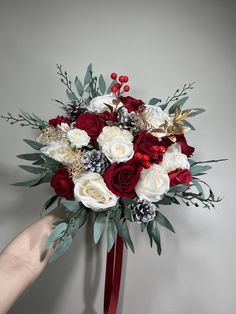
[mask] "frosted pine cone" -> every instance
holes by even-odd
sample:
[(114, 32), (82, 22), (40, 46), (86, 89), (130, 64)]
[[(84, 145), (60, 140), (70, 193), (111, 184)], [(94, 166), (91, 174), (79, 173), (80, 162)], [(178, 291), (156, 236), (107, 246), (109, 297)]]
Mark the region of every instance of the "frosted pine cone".
[(142, 200), (137, 198), (134, 203), (130, 205), (131, 212), (132, 214), (133, 220), (139, 223), (146, 223), (153, 220), (155, 217), (156, 206), (152, 203), (151, 202), (146, 200)]
[(92, 172), (97, 172), (95, 173), (103, 174), (103, 173), (108, 166), (108, 161), (105, 155), (105, 154), (98, 150), (94, 149), (90, 151), (85, 152), (83, 156), (82, 163), (84, 166), (85, 170)]

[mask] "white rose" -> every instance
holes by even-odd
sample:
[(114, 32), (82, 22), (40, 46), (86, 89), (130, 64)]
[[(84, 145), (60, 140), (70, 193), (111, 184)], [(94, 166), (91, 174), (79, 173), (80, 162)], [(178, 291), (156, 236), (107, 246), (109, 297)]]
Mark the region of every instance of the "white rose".
[(74, 193), (75, 199), (82, 202), (85, 206), (94, 210), (95, 211), (103, 211), (103, 210), (116, 205), (118, 199), (117, 196), (112, 193), (107, 187), (101, 175), (97, 173), (89, 172), (84, 174), (78, 179), (74, 181), (75, 184), (74, 189)]
[(170, 186), (170, 182), (169, 177), (167, 173), (160, 165), (154, 164), (148, 169), (144, 169), (142, 170), (140, 179), (135, 188), (136, 193), (140, 199), (145, 199), (152, 202), (156, 202), (162, 199), (164, 193), (168, 191)]
[(122, 106), (121, 102), (118, 106), (113, 103), (113, 100), (117, 100), (114, 96), (113, 94), (104, 94), (106, 95), (98, 96), (96, 97), (91, 100), (88, 109), (90, 111), (98, 113), (101, 113), (105, 111), (110, 111), (109, 107), (107, 106), (106, 105), (106, 104), (110, 106), (115, 109), (120, 107)]
[(64, 142), (53, 142), (49, 145), (44, 147), (43, 146), (40, 150), (42, 153), (60, 162), (64, 162), (65, 161), (64, 158), (65, 155), (71, 152), (71, 148), (69, 144)]
[(133, 136), (131, 132), (127, 130), (121, 129), (120, 128), (116, 126), (111, 126), (113, 127), (105, 126), (97, 139), (98, 142), (101, 147), (113, 139), (113, 137), (119, 136), (124, 138), (124, 142), (125, 141), (127, 142), (125, 143), (132, 142), (133, 138)]
[(171, 119), (168, 114), (163, 111), (158, 105), (150, 106), (152, 105), (146, 105), (143, 114), (147, 122), (153, 126), (155, 128), (159, 128), (160, 125), (165, 123), (165, 121), (170, 121)]
[(102, 146), (102, 150), (108, 159), (111, 163), (119, 162), (123, 162), (128, 160), (132, 158), (134, 154), (133, 146), (133, 142), (127, 142), (125, 138), (121, 136), (114, 136), (111, 140), (107, 142)]
[(69, 130), (67, 133), (67, 137), (71, 144), (77, 148), (80, 148), (84, 146), (87, 146), (90, 140), (90, 138), (87, 133), (86, 131), (76, 128), (75, 129)]
[(163, 156), (163, 161), (162, 159), (161, 166), (168, 172), (170, 172), (175, 170), (179, 168), (182, 169), (188, 169), (190, 168), (190, 164), (189, 163), (186, 155), (181, 153), (181, 147), (179, 143), (175, 143), (168, 147), (167, 151), (166, 152)]

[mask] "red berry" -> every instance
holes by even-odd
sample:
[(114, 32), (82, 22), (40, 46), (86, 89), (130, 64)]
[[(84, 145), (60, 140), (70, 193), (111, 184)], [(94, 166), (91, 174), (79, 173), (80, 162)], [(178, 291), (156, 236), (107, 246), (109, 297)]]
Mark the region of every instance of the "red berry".
[(134, 156), (136, 158), (134, 159), (141, 160), (142, 160), (143, 155), (139, 152), (136, 152)]
[(142, 155), (142, 161), (146, 162), (149, 161), (150, 157), (147, 155)]
[(130, 88), (130, 86), (129, 85), (125, 85), (124, 87), (124, 91), (127, 92), (129, 92)]
[(119, 76), (119, 80), (122, 84), (123, 83), (125, 78), (123, 77), (125, 76)]
[(117, 74), (116, 73), (112, 73), (111, 76), (112, 79), (115, 80), (117, 79)]
[(155, 145), (151, 147), (151, 151), (156, 152), (160, 149), (159, 148), (157, 145)]
[(159, 155), (158, 152), (154, 152), (152, 155), (153, 160), (154, 159), (158, 159)]
[(167, 150), (166, 147), (162, 146), (160, 146), (158, 150), (159, 153), (164, 154), (166, 151)]
[(117, 85), (118, 90), (121, 86), (121, 84), (117, 82), (115, 85), (116, 87)]
[(111, 89), (112, 92), (115, 93), (117, 92), (118, 88), (116, 85), (113, 85)]
[(126, 82), (124, 83), (128, 82), (129, 79), (128, 76), (124, 76), (123, 78), (123, 82)]
[(151, 167), (151, 163), (147, 161), (148, 162), (144, 162), (143, 165), (144, 168), (147, 169)]

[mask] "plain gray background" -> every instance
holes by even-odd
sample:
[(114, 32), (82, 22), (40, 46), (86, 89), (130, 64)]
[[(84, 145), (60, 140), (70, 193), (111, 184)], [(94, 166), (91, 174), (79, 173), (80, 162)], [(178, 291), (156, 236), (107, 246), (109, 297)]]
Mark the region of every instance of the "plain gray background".
[[(9, 0), (0, 2), (0, 73), (1, 77), (0, 92), (1, 114), (8, 112), (17, 113), (18, 107), (47, 119), (61, 112), (51, 100), (57, 98), (65, 100), (64, 88), (57, 79), (55, 63), (62, 63), (73, 78), (76, 74), (83, 78), (87, 65), (94, 62), (96, 74), (103, 73), (107, 80), (112, 71), (129, 75), (133, 95), (146, 101), (153, 97), (165, 98), (185, 83), (197, 81), (188, 105), (207, 108), (206, 113), (191, 120), (198, 130), (188, 134), (188, 140), (196, 149), (195, 160), (203, 160), (227, 157), (230, 161), (215, 166), (206, 179), (217, 195), (224, 196), (224, 200), (213, 210), (180, 206), (163, 207), (163, 213), (170, 219), (176, 230), (175, 235), (161, 229), (163, 252), (160, 258), (154, 249), (150, 249), (148, 238), (136, 228), (132, 230), (137, 254), (128, 253), (124, 275), (119, 313), (154, 314), (234, 314), (236, 310), (235, 283), (236, 276), (235, 227), (236, 216), (234, 202), (235, 190), (235, 140), (234, 136), (235, 114), (235, 66), (236, 38), (235, 1), (189, 1), (185, 0), (159, 1), (104, 1)], [(105, 240), (96, 250), (90, 239), (91, 231), (88, 226), (80, 232), (69, 251), (64, 257), (49, 266), (38, 280), (26, 292), (11, 310), (10, 314), (63, 314), (67, 313), (102, 314), (105, 259)], [(30, 151), (21, 138), (32, 138), (37, 134), (30, 129), (12, 126), (0, 120), (0, 140), (1, 146), (0, 169), (0, 250), (4, 247), (18, 232), (38, 218), (43, 204), (50, 194), (48, 186), (30, 190), (12, 187), (10, 183), (29, 177), (15, 165), (21, 163), (14, 155)]]

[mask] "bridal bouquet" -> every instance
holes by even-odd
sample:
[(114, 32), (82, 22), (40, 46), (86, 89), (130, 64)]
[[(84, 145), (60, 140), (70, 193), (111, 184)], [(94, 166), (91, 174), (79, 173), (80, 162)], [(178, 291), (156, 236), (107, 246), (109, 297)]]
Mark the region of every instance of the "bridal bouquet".
[(124, 75), (111, 74), (111, 83), (108, 89), (103, 76), (95, 76), (90, 63), (83, 81), (75, 77), (75, 92), (66, 72), (60, 64), (56, 66), (62, 83), (66, 86), (67, 102), (57, 101), (64, 113), (54, 117), (48, 121), (43, 120), (34, 114), (30, 114), (22, 111), (15, 117), (10, 113), (2, 117), (12, 124), (19, 123), (23, 126), (29, 126), (39, 130), (35, 140), (23, 140), (37, 152), (18, 155), (20, 159), (30, 161), (32, 165), (20, 165), (21, 168), (38, 176), (31, 180), (13, 185), (33, 187), (46, 182), (50, 183), (53, 194), (43, 207), (47, 209), (56, 202), (67, 214), (67, 218), (57, 223), (47, 242), (45, 249), (56, 244), (56, 251), (50, 260), (55, 260), (68, 249), (76, 233), (86, 221), (88, 215), (92, 215), (94, 220), (94, 242), (98, 242), (105, 230), (107, 235), (107, 248), (109, 252), (113, 246), (118, 233), (125, 243), (134, 252), (134, 247), (129, 230), (129, 224), (139, 224), (142, 232), (147, 231), (151, 245), (155, 244), (159, 255), (161, 252), (160, 225), (174, 232), (174, 228), (164, 214), (164, 205), (181, 204), (198, 206), (202, 204), (206, 208), (214, 207), (214, 203), (221, 200), (216, 198), (208, 184), (202, 180), (202, 176), (211, 168), (208, 163), (220, 160), (196, 161), (192, 158), (195, 149), (186, 142), (186, 133), (195, 128), (188, 120), (206, 110), (199, 108), (183, 108), (188, 99), (187, 92), (193, 88), (193, 84), (186, 84), (164, 102), (157, 98), (153, 98), (148, 102), (130, 96), (129, 78)]

